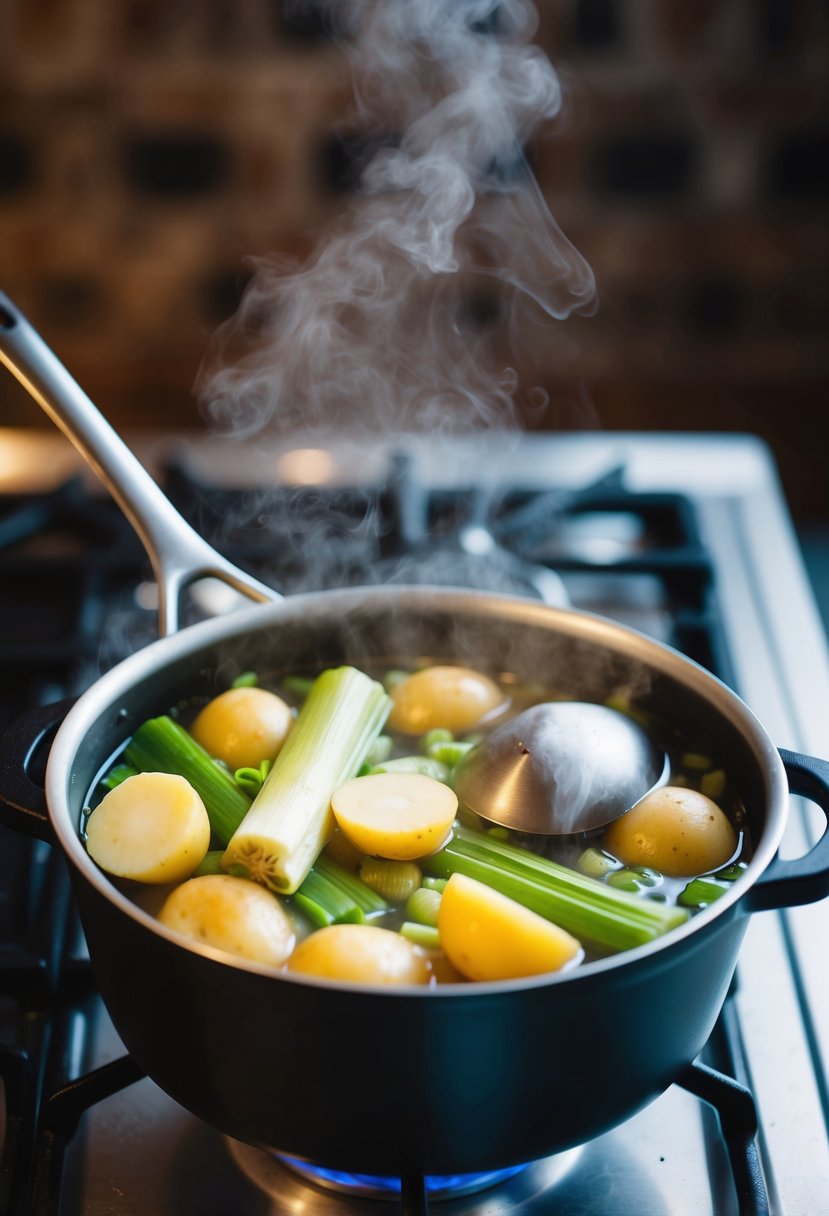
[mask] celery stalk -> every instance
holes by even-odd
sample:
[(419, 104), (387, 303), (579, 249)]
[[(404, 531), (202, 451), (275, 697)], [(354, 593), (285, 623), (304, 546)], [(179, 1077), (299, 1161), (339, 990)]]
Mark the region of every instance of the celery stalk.
[(420, 863), (433, 874), (443, 877), (459, 872), (483, 882), (557, 924), (581, 940), (607, 951), (619, 951), (649, 942), (688, 920), (687, 911), (619, 890), (522, 849), (457, 826), (450, 843)]
[(392, 703), (381, 684), (354, 668), (345, 666), (324, 671), (315, 681), (262, 788), (228, 844), (222, 865), (243, 867), (251, 878), (280, 893), (291, 894), (300, 886), (333, 830), (334, 821), (330, 806), (331, 795), (340, 784), (355, 775), (387, 717)]

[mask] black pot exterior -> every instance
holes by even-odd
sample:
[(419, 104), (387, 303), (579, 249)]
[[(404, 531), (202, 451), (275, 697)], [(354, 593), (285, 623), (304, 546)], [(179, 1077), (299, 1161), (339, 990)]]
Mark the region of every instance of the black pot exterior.
[(228, 1135), (338, 1169), (399, 1177), (415, 1168), (430, 1174), (468, 1173), (512, 1165), (566, 1149), (600, 1135), (658, 1096), (703, 1048), (727, 992), (747, 918), (734, 912), (671, 950), (647, 955), (621, 968), (500, 992), (379, 992), (280, 980), (180, 950), (161, 936), (150, 934), (80, 877), (76, 893), (107, 1009), (132, 1056), (172, 1098)]
[[(465, 1173), (517, 1164), (584, 1142), (625, 1120), (669, 1086), (702, 1049), (725, 998), (747, 921), (740, 898), (775, 855), (786, 808), (785, 773), (776, 751), (738, 698), (681, 656), (601, 619), (488, 596), (378, 589), (370, 592), (321, 594), (191, 629), (132, 657), (98, 682), (72, 711), (51, 749), (47, 782), (50, 818), (70, 865), (96, 977), (116, 1028), (137, 1062), (176, 1101), (230, 1135), (329, 1166), (364, 1173)], [(392, 655), (451, 657), (553, 684), (567, 694), (595, 700), (621, 690), (686, 727), (735, 778), (750, 813), (755, 854), (748, 873), (714, 906), (658, 943), (560, 975), (504, 984), (390, 991), (302, 981), (233, 963), (217, 953), (187, 945), (134, 905), (94, 867), (77, 835), (80, 811), (97, 772), (139, 722), (189, 694), (208, 695), (239, 670), (284, 671)]]

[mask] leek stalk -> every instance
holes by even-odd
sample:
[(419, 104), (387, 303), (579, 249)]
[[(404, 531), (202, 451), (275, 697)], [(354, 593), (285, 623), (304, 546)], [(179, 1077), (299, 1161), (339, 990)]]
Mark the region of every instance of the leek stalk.
[(381, 684), (353, 667), (345, 666), (324, 671), (315, 681), (262, 788), (228, 844), (223, 863), (224, 867), (240, 866), (253, 878), (279, 893), (292, 894), (301, 885), (335, 826), (330, 804), (331, 795), (338, 786), (355, 775), (388, 716), (392, 704)]

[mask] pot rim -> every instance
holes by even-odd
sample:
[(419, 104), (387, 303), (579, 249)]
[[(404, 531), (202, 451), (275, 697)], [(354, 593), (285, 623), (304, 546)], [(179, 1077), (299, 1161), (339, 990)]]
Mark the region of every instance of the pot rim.
[[(676, 948), (734, 907), (775, 856), (784, 830), (788, 783), (781, 756), (760, 722), (741, 698), (717, 677), (681, 652), (634, 629), (585, 610), (552, 607), (518, 596), (438, 586), (382, 585), (303, 593), (205, 620), (148, 644), (99, 677), (79, 698), (58, 729), (48, 756), (45, 785), (48, 814), (56, 838), (71, 864), (106, 900), (150, 932), (218, 964), (258, 974), (274, 982), (296, 983), (345, 992), (417, 999), (470, 999), (475, 996), (498, 996), (559, 983), (589, 982), (592, 978), (664, 951)], [(284, 618), (322, 616), (364, 605), (390, 607), (400, 599), (425, 611), (437, 602), (444, 611), (502, 617), (506, 613), (518, 623), (549, 625), (560, 633), (596, 640), (688, 686), (727, 713), (750, 742), (766, 777), (769, 817), (746, 870), (716, 902), (655, 941), (563, 971), (513, 980), (435, 985), (426, 988), (409, 985), (358, 985), (281, 972), (194, 941), (164, 926), (114, 885), (88, 854), (69, 809), (75, 755), (92, 722), (130, 688), (180, 658), (245, 633), (267, 631)]]

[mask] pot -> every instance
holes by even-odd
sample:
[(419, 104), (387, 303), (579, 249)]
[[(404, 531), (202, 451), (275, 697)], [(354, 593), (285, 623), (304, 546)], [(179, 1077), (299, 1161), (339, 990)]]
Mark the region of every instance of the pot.
[[(38, 710), (7, 732), (0, 749), (0, 793), (8, 823), (54, 842), (67, 861), (96, 979), (114, 1025), (137, 1064), (180, 1105), (237, 1139), (341, 1170), (396, 1176), (467, 1173), (502, 1168), (567, 1149), (606, 1132), (661, 1094), (702, 1050), (724, 1002), (750, 913), (822, 899), (829, 891), (829, 833), (803, 859), (778, 860), (790, 792), (814, 799), (829, 817), (829, 763), (778, 750), (747, 706), (709, 672), (662, 644), (597, 616), (513, 598), (446, 589), (394, 587), (325, 592), (264, 604), (163, 637), (104, 675), (68, 710)], [(403, 656), (472, 662), (552, 685), (569, 697), (600, 701), (622, 692), (711, 755), (732, 776), (746, 807), (753, 851), (747, 870), (718, 901), (655, 943), (563, 973), (516, 981), (422, 989), (374, 989), (283, 975), (181, 939), (136, 905), (92, 863), (78, 834), (81, 812), (98, 775), (139, 723), (189, 696), (208, 697), (243, 670), (256, 669), (265, 683), (283, 673), (338, 663), (399, 663)], [(167, 629), (175, 616), (173, 591), (205, 567), (204, 541), (195, 560), (169, 544), (152, 558), (163, 585)], [(173, 509), (135, 461), (142, 498), (122, 481), (117, 490), (149, 545), (162, 529), (146, 516)], [(42, 398), (54, 396), (55, 380), (27, 332), (28, 352), (15, 351), (16, 366), (38, 355), (25, 380)], [(98, 469), (107, 480), (119, 478), (108, 436), (94, 425)], [(25, 325), (7, 302), (0, 335), (5, 352)], [(48, 748), (45, 795), (30, 777), (38, 745)], [(208, 567), (246, 586), (247, 578), (215, 555)], [(92, 407), (73, 397), (88, 433)], [(248, 591), (258, 599), (273, 594), (253, 583)]]

